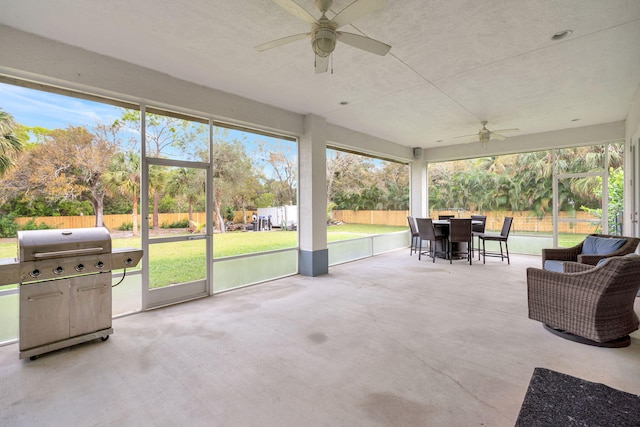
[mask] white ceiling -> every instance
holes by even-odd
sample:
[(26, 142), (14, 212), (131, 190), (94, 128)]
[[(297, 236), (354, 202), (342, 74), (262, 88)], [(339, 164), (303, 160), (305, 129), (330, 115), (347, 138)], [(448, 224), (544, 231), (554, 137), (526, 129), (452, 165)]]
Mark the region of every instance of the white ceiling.
[[(393, 45), (387, 57), (370, 54), (340, 43), (333, 55), (333, 73), (314, 74), (314, 57), (308, 39), (260, 53), (253, 46), (285, 36), (308, 31), (308, 26), (269, 0), (192, 0), (186, 1), (132, 0), (0, 0), (0, 23), (15, 28), (146, 67), (189, 81), (303, 114), (323, 115), (328, 122), (409, 146), (433, 147), (460, 143), (456, 136), (476, 133), (482, 120), (489, 120), (489, 129), (520, 128), (522, 135), (624, 120), (640, 82), (640, 0), (389, 0), (387, 6), (343, 28)], [(551, 41), (552, 34), (565, 29), (574, 30), (571, 36), (560, 41)], [(294, 0), (315, 16), (320, 16), (310, 0)], [(329, 19), (352, 1), (335, 0)]]

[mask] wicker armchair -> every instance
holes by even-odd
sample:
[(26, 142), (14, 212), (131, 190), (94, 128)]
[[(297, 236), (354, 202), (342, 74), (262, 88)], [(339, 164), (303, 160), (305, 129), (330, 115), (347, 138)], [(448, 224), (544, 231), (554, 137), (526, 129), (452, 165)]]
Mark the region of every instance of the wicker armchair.
[(634, 301), (640, 286), (640, 256), (630, 255), (611, 258), (596, 267), (578, 263), (568, 262), (564, 263), (565, 273), (560, 273), (534, 268), (527, 268), (527, 275), (529, 318), (542, 322), (548, 330), (564, 338), (587, 344), (605, 347), (623, 347), (631, 344), (628, 334), (638, 329), (639, 321), (634, 309)]
[(619, 238), (626, 239), (626, 243), (621, 247), (615, 251), (610, 253), (597, 255), (593, 254), (589, 255), (583, 253), (583, 242), (575, 246), (567, 248), (550, 248), (542, 250), (542, 265), (544, 266), (546, 260), (569, 261), (595, 266), (601, 259), (610, 257), (627, 255), (634, 252), (640, 242), (640, 238), (597, 234), (591, 234), (590, 236), (605, 238)]

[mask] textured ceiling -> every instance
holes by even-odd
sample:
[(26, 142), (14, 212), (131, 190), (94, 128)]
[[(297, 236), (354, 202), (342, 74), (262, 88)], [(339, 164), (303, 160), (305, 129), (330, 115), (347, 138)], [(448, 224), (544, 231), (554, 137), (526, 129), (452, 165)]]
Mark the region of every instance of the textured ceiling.
[[(520, 128), (521, 135), (624, 120), (640, 82), (640, 0), (389, 0), (386, 6), (342, 29), (389, 43), (393, 49), (383, 58), (339, 43), (332, 57), (333, 73), (314, 74), (314, 58), (308, 39), (260, 53), (253, 46), (278, 38), (308, 31), (308, 26), (269, 0), (191, 0), (187, 1), (129, 0), (19, 0), (0, 0), (0, 23), (32, 33), (149, 68), (186, 80), (303, 114), (311, 113), (325, 117), (329, 122), (409, 146), (433, 147), (460, 143), (456, 136), (476, 133), (482, 120), (489, 120), (489, 129)], [(316, 17), (320, 16), (311, 0), (295, 0)], [(349, 4), (352, 0), (335, 0), (329, 18)], [(552, 34), (570, 28), (574, 33), (560, 41), (551, 41)]]

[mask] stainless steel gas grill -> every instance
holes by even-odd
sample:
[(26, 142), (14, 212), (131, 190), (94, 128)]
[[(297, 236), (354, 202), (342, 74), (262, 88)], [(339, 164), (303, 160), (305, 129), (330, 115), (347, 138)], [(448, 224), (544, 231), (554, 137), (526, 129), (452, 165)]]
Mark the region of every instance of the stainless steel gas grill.
[(139, 249), (117, 249), (112, 251), (111, 238), (108, 230), (102, 226), (97, 228), (18, 231), (18, 258), (13, 262), (0, 264), (0, 285), (19, 283), (20, 304), (19, 327), (19, 357), (35, 359), (38, 355), (94, 339), (107, 340), (112, 332), (112, 270), (135, 267), (142, 257), (143, 251)]

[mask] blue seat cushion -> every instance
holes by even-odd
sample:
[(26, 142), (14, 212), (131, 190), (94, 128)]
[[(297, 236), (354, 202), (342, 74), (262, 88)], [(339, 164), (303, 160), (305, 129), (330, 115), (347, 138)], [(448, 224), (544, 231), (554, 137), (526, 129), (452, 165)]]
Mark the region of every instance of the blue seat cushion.
[(582, 254), (587, 255), (605, 255), (616, 251), (626, 243), (626, 239), (620, 238), (604, 238), (593, 236), (586, 236), (582, 246)]
[(545, 260), (543, 268), (548, 271), (558, 272), (563, 273), (564, 271), (564, 267), (563, 265), (565, 261), (551, 260)]
[[(599, 266), (603, 264), (610, 259), (613, 259), (609, 257), (610, 258), (604, 258), (598, 261), (599, 262), (595, 265), (598, 266)], [(636, 257), (640, 255), (633, 253), (629, 253), (631, 254), (626, 254), (625, 257)]]

